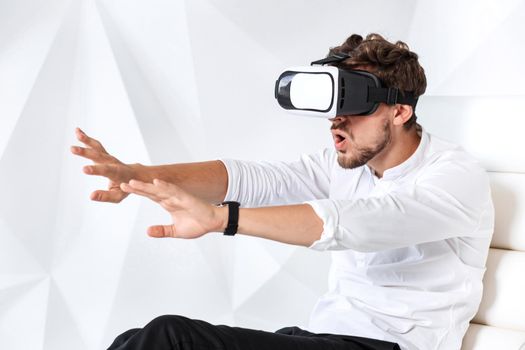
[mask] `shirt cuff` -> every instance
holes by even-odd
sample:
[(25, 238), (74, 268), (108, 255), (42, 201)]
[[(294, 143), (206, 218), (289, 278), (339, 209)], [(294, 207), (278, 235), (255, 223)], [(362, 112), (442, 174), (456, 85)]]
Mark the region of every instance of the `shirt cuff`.
[(336, 207), (332, 200), (326, 199), (319, 200), (307, 201), (303, 203), (310, 205), (323, 222), (323, 231), (319, 240), (312, 243), (308, 248), (319, 251), (345, 249), (340, 246), (338, 237), (337, 236), (339, 221), (339, 215)]
[(239, 195), (238, 191), (239, 187), (238, 181), (239, 177), (239, 168), (235, 160), (229, 159), (219, 159), (224, 165), (227, 171), (228, 183), (227, 189), (224, 201), (239, 201)]

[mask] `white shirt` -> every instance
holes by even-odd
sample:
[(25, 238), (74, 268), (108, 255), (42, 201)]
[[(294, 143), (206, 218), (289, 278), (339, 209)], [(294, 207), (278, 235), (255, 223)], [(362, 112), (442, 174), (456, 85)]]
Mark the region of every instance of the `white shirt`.
[(298, 162), (250, 162), (231, 160), (222, 160), (227, 169), (229, 183), (226, 200), (237, 200), (245, 207), (299, 203), (309, 203), (324, 223), (324, 229), (319, 240), (309, 247), (316, 250), (332, 250), (332, 263), (330, 268), (328, 292), (319, 299), (311, 314), (308, 330), (318, 333), (347, 334), (396, 342), (404, 349), (460, 349), (462, 340), (470, 321), (477, 311), (482, 295), (482, 280), (494, 223), (494, 212), (487, 173), (471, 157), (460, 148), (423, 131), (419, 146), (412, 156), (401, 164), (385, 171), (381, 179), (377, 178), (367, 165), (353, 169), (343, 169), (338, 164), (335, 150), (327, 149), (312, 155), (304, 155)]

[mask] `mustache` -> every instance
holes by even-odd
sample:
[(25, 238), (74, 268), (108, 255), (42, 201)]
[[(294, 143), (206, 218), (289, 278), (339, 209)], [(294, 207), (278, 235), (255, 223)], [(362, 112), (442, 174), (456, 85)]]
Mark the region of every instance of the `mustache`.
[(330, 131), (335, 130), (340, 130), (344, 132), (344, 133), (348, 135), (348, 139), (353, 142), (354, 138), (352, 130), (347, 128), (347, 124), (346, 121), (343, 121), (337, 124), (335, 123), (331, 124)]
[(345, 129), (346, 123), (342, 122), (343, 123), (336, 124), (332, 124), (332, 127), (331, 125), (330, 130), (341, 130), (345, 131)]

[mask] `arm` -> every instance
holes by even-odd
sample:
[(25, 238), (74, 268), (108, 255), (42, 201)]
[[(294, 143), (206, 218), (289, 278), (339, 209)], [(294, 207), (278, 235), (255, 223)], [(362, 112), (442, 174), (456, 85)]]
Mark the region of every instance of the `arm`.
[(144, 175), (136, 179), (141, 179), (146, 182), (153, 182), (153, 179), (160, 179), (166, 182), (173, 183), (179, 186), (185, 190), (210, 203), (215, 204), (222, 202), (225, 197), (228, 184), (228, 177), (226, 169), (222, 161), (217, 160), (203, 162), (174, 164), (154, 166), (148, 166), (138, 165), (136, 169)]
[[(240, 208), (239, 215), (239, 233), (251, 236), (268, 239), (284, 243), (308, 247), (312, 245), (315, 241), (319, 240), (323, 229), (323, 222), (309, 204), (300, 204), (298, 205), (292, 205), (268, 207), (256, 208)], [(219, 214), (222, 219), (222, 223), (217, 231), (221, 232), (225, 230), (228, 220), (228, 215), (227, 208), (218, 208), (222, 211)]]
[(243, 207), (257, 207), (269, 205), (277, 205), (301, 203), (307, 200), (327, 198), (329, 194), (331, 172), (337, 158), (333, 151), (326, 149), (313, 154), (303, 155), (297, 160), (292, 162), (272, 161), (243, 161), (226, 159), (222, 160), (226, 166), (229, 184), (225, 200), (232, 200), (240, 202)]
[[(154, 179), (152, 184), (134, 180), (121, 184), (121, 189), (125, 192), (144, 196), (158, 203), (171, 214), (173, 223), (168, 225), (159, 225), (151, 226), (148, 230), (148, 234), (153, 237), (196, 238), (210, 232), (221, 232), (225, 230), (228, 220), (228, 207), (217, 207), (202, 200), (174, 184)], [(258, 208), (241, 208), (239, 215), (239, 233), (273, 240), (290, 244), (308, 246), (320, 237), (322, 229), (322, 222), (309, 205), (302, 204), (286, 206)]]
[[(482, 169), (468, 164), (449, 164), (438, 167), (411, 186), (405, 187), (381, 197), (372, 197), (355, 200), (336, 200), (326, 199), (309, 201), (305, 204), (239, 210), (239, 233), (312, 248), (318, 250), (331, 250), (352, 249), (357, 251), (368, 252), (392, 249), (455, 237), (491, 237), (493, 224), (493, 212), (488, 177)], [(224, 231), (227, 223), (227, 213), (225, 208), (221, 208), (223, 212), (220, 217), (225, 218), (219, 231)]]
[(215, 161), (154, 166), (146, 166), (139, 164), (125, 164), (109, 154), (104, 148), (100, 142), (90, 137), (77, 128), (76, 133), (77, 139), (87, 147), (72, 146), (71, 153), (92, 160), (95, 164), (86, 166), (82, 169), (86, 174), (107, 177), (109, 181), (108, 190), (95, 190), (91, 195), (92, 200), (117, 203), (123, 200), (129, 194), (120, 190), (120, 184), (135, 179), (150, 183), (155, 178), (174, 183), (202, 199), (211, 203), (219, 203), (224, 199), (228, 185), (228, 178), (225, 166), (221, 161)]
[[(488, 178), (482, 169), (462, 164), (451, 164), (447, 163), (421, 177), (419, 182), (382, 196), (355, 200), (325, 200), (312, 201), (307, 204), (257, 208), (241, 208), (239, 214), (239, 233), (312, 248), (317, 250), (338, 249), (350, 249), (367, 252), (391, 249), (455, 237), (479, 237), (490, 238), (493, 222), (493, 217)], [(197, 238), (209, 232), (223, 231), (227, 226), (228, 208), (216, 207), (202, 201), (174, 185), (155, 180), (152, 184), (135, 181), (121, 186), (124, 191), (145, 196), (157, 202), (171, 214), (173, 221), (171, 225), (152, 226), (147, 233), (154, 237)]]
[(355, 200), (322, 200), (309, 202), (323, 222), (323, 233), (321, 238), (310, 247), (317, 250), (330, 250), (351, 249), (363, 252), (370, 252), (404, 247), (429, 242), (458, 237), (491, 238), (494, 217), (488, 177), (484, 170), (469, 161), (449, 162), (445, 161), (441, 164), (437, 164), (420, 176), (416, 182), (394, 190), (380, 197), (372, 197)]
[(256, 162), (229, 160), (149, 166), (138, 164), (125, 164), (109, 154), (100, 142), (90, 137), (77, 128), (76, 133), (77, 139), (87, 147), (72, 146), (71, 153), (92, 160), (95, 164), (83, 167), (84, 172), (89, 175), (103, 176), (109, 179), (108, 190), (96, 190), (91, 195), (92, 200), (117, 203), (123, 200), (128, 194), (120, 189), (120, 184), (128, 182), (133, 179), (151, 183), (154, 178), (174, 184), (210, 203), (219, 203), (225, 200), (236, 200), (248, 207), (272, 204), (299, 203), (307, 200), (327, 197), (329, 189), (329, 172), (335, 160), (334, 154), (326, 150), (312, 155), (303, 155), (300, 160), (288, 163), (282, 162)]

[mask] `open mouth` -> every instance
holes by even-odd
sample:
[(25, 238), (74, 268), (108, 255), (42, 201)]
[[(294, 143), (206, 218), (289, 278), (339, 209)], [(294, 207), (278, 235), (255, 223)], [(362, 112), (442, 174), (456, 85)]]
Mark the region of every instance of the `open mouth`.
[(346, 136), (339, 132), (334, 132), (333, 135), (335, 146), (337, 150), (341, 150), (345, 148), (346, 144), (347, 141)]
[(345, 140), (345, 137), (341, 136), (343, 135), (336, 134), (335, 137), (335, 142), (338, 143), (339, 143)]

